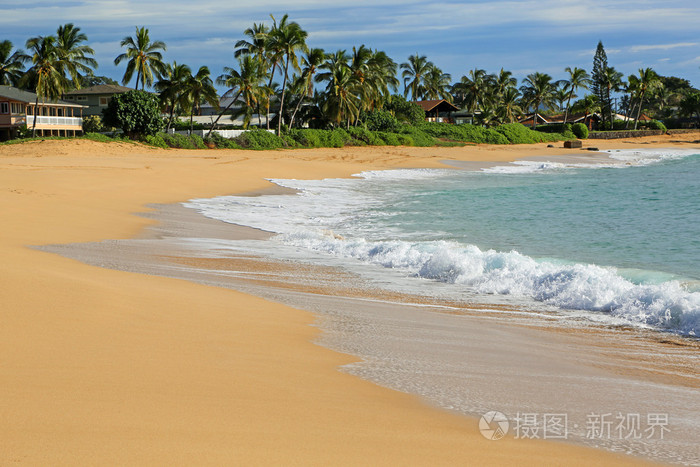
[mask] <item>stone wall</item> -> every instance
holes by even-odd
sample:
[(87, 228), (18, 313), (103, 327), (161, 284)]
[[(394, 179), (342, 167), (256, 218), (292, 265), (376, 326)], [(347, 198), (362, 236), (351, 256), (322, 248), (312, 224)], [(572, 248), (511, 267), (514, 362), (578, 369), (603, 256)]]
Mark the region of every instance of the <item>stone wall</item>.
[(636, 131), (617, 131), (595, 132), (590, 132), (588, 138), (591, 139), (609, 139), (632, 138), (650, 136), (654, 136), (661, 135), (665, 133), (663, 130), (638, 130)]

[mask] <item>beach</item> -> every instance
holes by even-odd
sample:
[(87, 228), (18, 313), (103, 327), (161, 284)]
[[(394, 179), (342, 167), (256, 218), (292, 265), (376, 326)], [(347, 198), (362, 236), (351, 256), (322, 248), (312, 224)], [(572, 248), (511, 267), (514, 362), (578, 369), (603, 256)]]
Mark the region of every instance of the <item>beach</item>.
[[(477, 420), (431, 406), (414, 395), (388, 389), (338, 369), (359, 361), (358, 354), (331, 343), (345, 354), (317, 345), (324, 342), (323, 321), (307, 308), (330, 306), (319, 301), (305, 308), (302, 298), (293, 307), (210, 283), (206, 285), (148, 270), (146, 274), (130, 272), (128, 265), (112, 264), (117, 256), (135, 264), (127, 252), (91, 265), (32, 247), (148, 237), (159, 217), (149, 205), (171, 205), (193, 199), (240, 193), (257, 194), (271, 187), (268, 178), (318, 179), (349, 176), (362, 171), (401, 168), (446, 168), (445, 160), (459, 164), (505, 163), (521, 158), (594, 157), (592, 152), (534, 145), (449, 148), (378, 147), (277, 151), (163, 150), (125, 143), (104, 144), (81, 140), (36, 142), (0, 147), (0, 203), (5, 220), (0, 242), (2, 258), (0, 349), (1, 463), (47, 464), (354, 464), (639, 465), (642, 459), (560, 442), (524, 439), (486, 440), (478, 430)], [(700, 133), (613, 141), (587, 141), (585, 145), (602, 149), (700, 147)], [(652, 376), (657, 383), (685, 388), (694, 384), (665, 377), (662, 370)], [(513, 330), (482, 319), (482, 330), (514, 336)], [(569, 346), (566, 335), (552, 338), (551, 346)], [(616, 345), (601, 338), (596, 345), (611, 353)], [(184, 225), (186, 219), (170, 216), (175, 229)], [(514, 377), (528, 385), (526, 373)], [(248, 291), (262, 290), (259, 283)], [(304, 293), (303, 284), (294, 291)]]

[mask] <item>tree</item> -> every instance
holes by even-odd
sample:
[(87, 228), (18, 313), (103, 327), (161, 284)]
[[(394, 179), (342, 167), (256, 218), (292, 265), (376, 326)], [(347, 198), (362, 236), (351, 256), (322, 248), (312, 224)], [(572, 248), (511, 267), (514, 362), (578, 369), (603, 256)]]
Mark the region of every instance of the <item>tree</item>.
[(218, 77), (216, 81), (218, 85), (227, 87), (228, 89), (222, 96), (227, 97), (234, 96), (229, 103), (219, 114), (207, 134), (207, 138), (211, 133), (220, 119), (242, 95), (243, 96), (245, 105), (250, 106), (257, 103), (260, 98), (261, 84), (265, 77), (264, 66), (259, 60), (250, 55), (246, 55), (238, 59), (238, 70), (228, 67), (224, 67), (224, 73)]
[(118, 85), (119, 83), (115, 80), (106, 76), (97, 76), (90, 72), (88, 74), (81, 77), (80, 80), (80, 87), (82, 88), (89, 87), (97, 85)]
[(178, 64), (174, 62), (171, 64), (167, 64), (163, 75), (160, 80), (156, 82), (155, 89), (160, 92), (159, 97), (162, 108), (169, 111), (169, 116), (166, 130), (170, 130), (177, 107), (183, 108), (187, 106), (186, 85), (187, 81), (192, 75), (190, 67), (184, 64)]
[(17, 86), (22, 76), (24, 68), (24, 64), (32, 58), (25, 54), (22, 49), (17, 49), (13, 52), (13, 46), (12, 42), (8, 40), (0, 41), (0, 85), (6, 85)]
[(596, 112), (600, 111), (600, 104), (596, 95), (594, 94), (590, 94), (581, 99), (575, 102), (572, 106), (572, 111), (577, 112), (584, 113), (584, 123), (588, 123), (588, 116)]
[(403, 70), (402, 74), (404, 86), (404, 97), (407, 97), (410, 89), (412, 99), (414, 102), (421, 99), (425, 91), (424, 81), (425, 77), (434, 65), (428, 60), (426, 56), (420, 56), (416, 54), (408, 57), (408, 61), (401, 64), (399, 69)]
[(623, 86), (623, 76), (621, 72), (616, 71), (614, 67), (608, 67), (603, 74), (601, 84), (604, 88), (604, 99), (602, 107), (602, 113), (609, 116), (609, 120), (610, 128), (612, 129), (614, 120), (613, 113), (614, 111), (612, 103), (612, 92), (619, 92)]
[(161, 116), (159, 99), (156, 95), (143, 91), (135, 90), (113, 96), (104, 112), (104, 123), (109, 126), (121, 128), (127, 136), (133, 139), (139, 138), (149, 135), (154, 135), (162, 128), (163, 122)]
[(202, 66), (195, 75), (190, 75), (184, 80), (183, 95), (187, 100), (190, 108), (190, 133), (193, 129), (193, 117), (195, 112), (198, 111), (202, 102), (206, 102), (218, 109), (218, 97), (212, 81), (208, 67)]
[(505, 123), (513, 123), (518, 116), (522, 114), (522, 109), (519, 104), (520, 93), (515, 87), (508, 87), (502, 94), (495, 112), (500, 122)]
[(56, 46), (63, 73), (71, 78), (73, 87), (80, 89), (82, 82), (82, 77), (81, 73), (92, 74), (94, 68), (98, 66), (97, 61), (90, 56), (94, 54), (94, 49), (82, 43), (88, 40), (87, 35), (80, 32), (80, 28), (75, 27), (71, 22), (57, 28), (57, 39)]
[[(483, 107), (489, 94), (493, 77), (486, 72), (486, 70), (476, 68), (469, 71), (468, 75), (462, 77), (459, 82), (454, 87), (456, 91), (462, 96), (461, 101), (465, 108), (472, 113)], [(504, 82), (504, 86), (507, 86), (508, 78), (503, 75)]]
[(358, 82), (349, 65), (340, 66), (334, 67), (332, 71), (333, 74), (326, 89), (326, 99), (323, 106), (323, 110), (331, 121), (338, 125), (343, 121), (347, 121), (347, 127), (358, 117), (360, 100), (358, 96)]
[(302, 57), (301, 72), (301, 77), (303, 84), (301, 87), (302, 92), (290, 119), (290, 128), (293, 127), (295, 117), (304, 99), (310, 96), (313, 96), (313, 82), (314, 76), (317, 72), (319, 67), (323, 62), (326, 56), (322, 48), (313, 48), (308, 51), (304, 57)]
[(52, 36), (39, 36), (27, 40), (26, 47), (31, 53), (32, 66), (22, 78), (20, 82), (21, 86), (34, 89), (36, 94), (32, 131), (32, 135), (36, 137), (36, 128), (39, 98), (42, 102), (48, 99), (58, 99), (64, 92), (68, 85), (67, 81), (62, 72), (63, 68), (56, 45), (56, 38)]
[(574, 98), (574, 93), (579, 89), (588, 89), (591, 82), (589, 74), (583, 69), (576, 67), (572, 68), (568, 66), (565, 70), (569, 75), (567, 82), (569, 86), (569, 93), (567, 97), (567, 101), (564, 120), (564, 123), (567, 123), (571, 99)]
[(138, 90), (139, 82), (143, 90), (154, 82), (154, 75), (159, 76), (165, 72), (165, 66), (160, 50), (165, 51), (167, 48), (165, 43), (161, 41), (157, 41), (151, 42), (149, 35), (149, 30), (144, 27), (136, 27), (136, 33), (134, 37), (124, 37), (120, 43), (121, 47), (126, 47), (127, 51), (117, 56), (114, 61), (116, 66), (123, 61), (128, 60), (124, 76), (122, 80), (122, 84), (127, 85), (133, 76), (134, 71), (137, 72), (135, 90)]
[(278, 123), (277, 134), (281, 136), (282, 115), (283, 115), (288, 74), (290, 64), (294, 69), (298, 69), (298, 61), (297, 52), (302, 51), (309, 51), (305, 41), (308, 33), (301, 28), (297, 22), (286, 23), (288, 16), (284, 15), (279, 24), (274, 27), (268, 35), (268, 48), (273, 51), (280, 53), (283, 61), (283, 79), (278, 118)]
[(534, 113), (532, 129), (536, 128), (537, 122), (537, 116), (540, 106), (551, 107), (554, 102), (554, 96), (555, 86), (550, 75), (543, 73), (535, 72), (526, 77), (521, 88), (525, 100), (530, 105)]
[(636, 130), (643, 106), (645, 94), (653, 91), (664, 85), (662, 83), (654, 71), (650, 68), (640, 69), (638, 70), (639, 74), (639, 105), (635, 121), (635, 125), (634, 129)]
[(429, 99), (444, 99), (452, 103), (453, 98), (449, 90), (450, 89), (451, 75), (443, 72), (440, 68), (433, 66), (424, 77), (425, 89), (426, 97)]
[[(593, 64), (593, 68), (591, 76), (592, 81), (591, 90), (596, 97), (601, 106), (603, 124), (605, 124), (607, 114), (610, 107), (611, 109), (609, 80), (612, 76), (608, 71), (608, 63), (607, 58), (602, 41), (599, 41), (594, 57)], [(610, 122), (612, 128), (612, 119)]]
[(700, 126), (700, 91), (690, 91), (682, 100), (680, 104), (680, 109), (682, 114), (690, 117), (695, 116), (698, 120), (698, 126)]

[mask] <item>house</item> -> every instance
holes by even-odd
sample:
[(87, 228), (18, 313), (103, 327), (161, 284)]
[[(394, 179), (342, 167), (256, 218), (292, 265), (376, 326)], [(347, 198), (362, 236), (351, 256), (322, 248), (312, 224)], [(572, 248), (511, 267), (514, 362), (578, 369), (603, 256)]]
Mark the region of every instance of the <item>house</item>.
[(114, 95), (123, 93), (133, 90), (130, 88), (118, 85), (105, 84), (101, 84), (64, 93), (63, 99), (68, 102), (73, 102), (87, 107), (83, 113), (84, 116), (95, 115), (102, 116), (102, 110), (106, 108), (109, 102)]
[(58, 136), (73, 136), (82, 131), (82, 115), (84, 106), (64, 101), (53, 101), (43, 102), (40, 98), (37, 106), (37, 94), (10, 86), (2, 85), (0, 89), (0, 140), (5, 140), (15, 138), (20, 127), (25, 125), (30, 129), (34, 126), (35, 115), (37, 135), (46, 136), (53, 135)]
[(435, 122), (453, 123), (452, 113), (460, 110), (458, 107), (443, 99), (438, 100), (434, 100), (416, 101), (415, 103), (422, 108), (425, 113), (426, 121)]
[[(596, 113), (588, 114), (579, 113), (577, 114), (568, 114), (566, 117), (566, 122), (570, 124), (579, 123), (584, 123), (591, 130), (595, 129), (601, 120), (600, 115)], [(558, 124), (563, 124), (564, 120), (565, 114), (542, 115), (538, 111), (537, 116), (537, 125)], [(532, 127), (535, 114), (528, 114), (518, 121), (520, 123), (528, 127)]]

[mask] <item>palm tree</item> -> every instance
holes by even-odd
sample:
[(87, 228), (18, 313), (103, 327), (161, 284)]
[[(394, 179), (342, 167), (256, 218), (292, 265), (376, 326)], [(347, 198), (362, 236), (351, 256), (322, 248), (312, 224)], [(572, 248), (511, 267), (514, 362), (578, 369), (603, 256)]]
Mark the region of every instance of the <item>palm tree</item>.
[(228, 97), (234, 96), (226, 107), (220, 112), (206, 136), (208, 137), (211, 133), (220, 119), (242, 95), (245, 103), (249, 107), (260, 102), (260, 98), (261, 84), (265, 77), (264, 66), (261, 62), (251, 55), (246, 55), (238, 59), (238, 70), (228, 67), (224, 67), (224, 73), (217, 78), (216, 83), (221, 86), (224, 86), (229, 89), (222, 95)]
[(453, 98), (449, 91), (451, 80), (451, 75), (443, 72), (440, 68), (433, 66), (425, 76), (424, 81), (425, 82), (426, 96), (429, 99), (444, 99), (451, 103)]
[(57, 28), (57, 52), (65, 73), (70, 76), (73, 86), (78, 90), (81, 86), (82, 73), (91, 74), (98, 65), (96, 60), (90, 56), (94, 54), (94, 50), (90, 47), (82, 43), (88, 40), (87, 35), (80, 32), (80, 28), (75, 27), (71, 22)]
[(396, 76), (397, 70), (397, 63), (382, 51), (377, 50), (372, 52), (372, 55), (368, 61), (369, 71), (365, 80), (370, 82), (373, 92), (367, 105), (368, 110), (380, 107), (391, 97), (391, 91), (396, 91), (401, 83)]
[(407, 97), (410, 89), (413, 102), (417, 101), (422, 98), (425, 91), (424, 82), (425, 76), (430, 70), (434, 66), (432, 62), (428, 61), (426, 56), (420, 56), (416, 54), (408, 57), (408, 62), (402, 63), (399, 68), (403, 70), (402, 74), (404, 86), (404, 97)]
[(319, 67), (323, 62), (326, 56), (322, 48), (312, 48), (307, 52), (306, 56), (302, 57), (301, 70), (301, 75), (300, 77), (303, 81), (303, 86), (300, 87), (302, 92), (290, 119), (290, 128), (292, 128), (294, 123), (295, 117), (304, 99), (313, 95), (313, 82), (314, 76), (317, 72)]
[(610, 129), (613, 129), (613, 111), (611, 95), (613, 92), (617, 92), (621, 90), (623, 83), (623, 75), (621, 72), (617, 72), (614, 67), (608, 67), (603, 71), (602, 78), (602, 83), (604, 87), (605, 97), (605, 102), (602, 103), (602, 109), (603, 113), (608, 115), (610, 123)]
[(199, 110), (202, 101), (206, 102), (218, 109), (218, 98), (216, 90), (211, 79), (208, 67), (202, 65), (195, 76), (190, 75), (184, 82), (184, 94), (189, 102), (190, 112), (190, 133), (193, 129), (193, 118), (195, 111)]
[(634, 128), (636, 131), (639, 118), (642, 110), (644, 98), (648, 92), (652, 92), (663, 86), (663, 85), (657, 74), (650, 68), (640, 69), (638, 70), (639, 74), (639, 105), (635, 122), (635, 126)]
[(598, 98), (595, 94), (590, 94), (581, 99), (576, 101), (572, 107), (572, 111), (584, 113), (584, 124), (588, 124), (588, 116), (594, 113), (600, 111), (601, 107)]
[(565, 111), (564, 123), (568, 123), (567, 122), (571, 99), (574, 98), (574, 93), (579, 89), (587, 89), (591, 83), (590, 75), (583, 69), (576, 67), (572, 68), (568, 66), (565, 70), (569, 75), (569, 79), (565, 81), (569, 84), (569, 94), (567, 98), (566, 110)]
[(494, 76), (492, 81), (493, 87), (497, 96), (503, 96), (507, 90), (511, 89), (515, 89), (517, 85), (517, 79), (512, 76), (512, 72), (505, 70), (502, 67), (500, 71), (497, 76)]
[(527, 76), (524, 80), (521, 89), (525, 100), (534, 110), (533, 129), (537, 127), (537, 114), (540, 106), (550, 107), (553, 106), (555, 86), (550, 75), (543, 73), (536, 72)]
[[(567, 102), (568, 97), (570, 94), (570, 88), (568, 82), (563, 80), (557, 83), (558, 85), (554, 91), (554, 99), (557, 105), (559, 111), (565, 111), (565, 102)], [(576, 95), (572, 97), (577, 97)]]
[(135, 70), (137, 72), (135, 89), (137, 90), (140, 82), (143, 89), (152, 84), (154, 79), (154, 71), (157, 76), (162, 75), (165, 71), (165, 66), (161, 52), (159, 50), (165, 51), (167, 48), (165, 43), (161, 41), (157, 41), (151, 42), (149, 35), (149, 30), (144, 27), (136, 27), (136, 33), (134, 37), (126, 37), (119, 43), (123, 47), (127, 47), (127, 52), (121, 54), (116, 57), (114, 61), (116, 66), (123, 61), (128, 60), (126, 70), (122, 82), (125, 86), (131, 79)]
[(460, 82), (455, 85), (455, 91), (460, 93), (462, 97), (462, 103), (469, 111), (473, 113), (478, 109), (484, 106), (488, 95), (488, 91), (491, 86), (492, 78), (485, 70), (476, 68), (469, 71), (468, 76), (462, 76)]
[(25, 87), (30, 87), (35, 90), (36, 96), (32, 132), (33, 136), (36, 136), (36, 128), (39, 99), (41, 98), (43, 103), (46, 99), (57, 99), (62, 95), (68, 85), (68, 83), (62, 72), (63, 68), (56, 45), (56, 38), (53, 36), (39, 36), (29, 39), (26, 43), (26, 47), (32, 54), (31, 58), (32, 66), (22, 78), (19, 84)]
[(323, 107), (324, 111), (333, 122), (338, 125), (343, 121), (347, 121), (347, 127), (350, 127), (350, 122), (355, 120), (359, 114), (360, 104), (360, 100), (358, 94), (358, 82), (356, 77), (348, 65), (334, 67), (332, 71), (333, 75), (329, 82), (326, 94), (326, 100)]
[(160, 98), (163, 108), (169, 109), (169, 116), (167, 126), (167, 131), (171, 127), (176, 107), (185, 107), (186, 103), (185, 89), (187, 79), (192, 76), (191, 68), (184, 64), (178, 64), (174, 61), (171, 65), (167, 63), (165, 73), (155, 85), (155, 89), (160, 92)]
[(507, 87), (499, 99), (499, 103), (496, 109), (496, 114), (502, 123), (513, 123), (518, 116), (522, 114), (522, 109), (519, 105), (520, 93), (515, 87)]
[(254, 23), (252, 27), (245, 30), (244, 35), (250, 39), (248, 40), (244, 39), (237, 41), (235, 45), (236, 49), (233, 57), (238, 58), (244, 55), (251, 55), (261, 62), (265, 61), (267, 36), (269, 33), (269, 28), (263, 23), (258, 24)]
[(13, 46), (12, 42), (8, 40), (5, 40), (0, 42), (0, 85), (9, 85), (16, 86), (21, 79), (25, 63), (31, 59), (22, 49), (17, 49), (12, 53)]
[(305, 41), (308, 33), (301, 28), (299, 24), (295, 22), (287, 23), (288, 16), (284, 15), (279, 24), (273, 28), (268, 36), (269, 40), (268, 46), (270, 50), (279, 51), (283, 61), (283, 76), (282, 91), (278, 119), (278, 125), (277, 134), (280, 135), (283, 116), (288, 73), (290, 65), (295, 69), (299, 69), (297, 52), (302, 51), (307, 52), (308, 48)]

